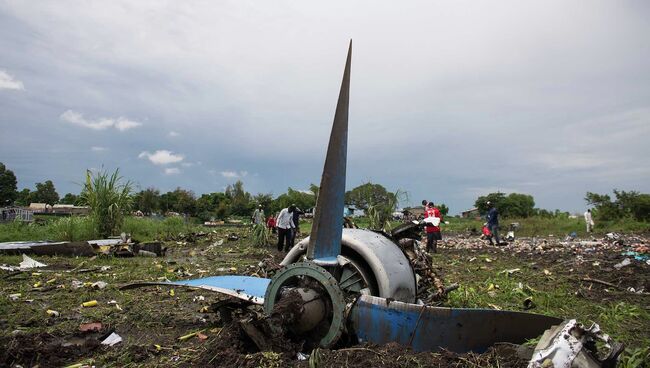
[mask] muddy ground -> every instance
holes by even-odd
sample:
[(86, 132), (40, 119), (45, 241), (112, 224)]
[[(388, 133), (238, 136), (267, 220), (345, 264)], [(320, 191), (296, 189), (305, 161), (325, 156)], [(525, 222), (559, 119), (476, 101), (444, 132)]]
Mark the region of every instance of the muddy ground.
[[(278, 263), (282, 257), (273, 247), (253, 247), (247, 236), (249, 229), (206, 230), (207, 235), (166, 241), (168, 255), (159, 258), (69, 257), (35, 257), (49, 266), (25, 272), (1, 271), (0, 280), (0, 366), (53, 367), (82, 363), (105, 367), (154, 366), (184, 367), (189, 366), (270, 367), (305, 366), (332, 367), (422, 367), (521, 367), (527, 364), (525, 356), (510, 346), (497, 346), (482, 354), (415, 353), (395, 344), (381, 346), (365, 345), (329, 350), (306, 351), (306, 360), (299, 360), (295, 351), (259, 352), (249, 338), (243, 334), (236, 324), (223, 322), (209, 307), (222, 297), (206, 291), (153, 286), (135, 290), (120, 290), (119, 286), (136, 281), (176, 280), (223, 274), (260, 274), (259, 262), (269, 258)], [(468, 235), (447, 236), (432, 260), (446, 284), (459, 283), (461, 287), (450, 294), (444, 306), (495, 308), (523, 310), (566, 318), (575, 318), (584, 323), (596, 322), (615, 339), (626, 344), (631, 351), (650, 346), (650, 264), (624, 253), (650, 244), (648, 236), (623, 236), (617, 239), (577, 239), (567, 242), (556, 238), (520, 239), (506, 247), (486, 246), (483, 241)], [(114, 346), (104, 346), (99, 343), (113, 331), (124, 339)], [(0, 264), (18, 265), (22, 257), (0, 255)], [(81, 331), (94, 321), (102, 324), (97, 331)], [(104, 289), (93, 288), (90, 284), (99, 281), (108, 283)], [(83, 308), (82, 303), (97, 300), (97, 306)], [(631, 259), (629, 265), (614, 267), (627, 258)], [(228, 240), (228, 235), (235, 232), (239, 240)], [(532, 300), (532, 305), (523, 306), (526, 299)], [(185, 339), (178, 338), (197, 333)]]

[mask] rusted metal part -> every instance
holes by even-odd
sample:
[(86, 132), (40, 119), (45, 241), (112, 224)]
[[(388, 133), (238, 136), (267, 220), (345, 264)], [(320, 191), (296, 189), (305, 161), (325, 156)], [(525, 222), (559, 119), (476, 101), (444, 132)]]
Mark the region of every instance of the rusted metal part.
[(369, 342), (379, 344), (394, 342), (410, 346), (416, 351), (435, 351), (443, 348), (456, 352), (465, 352), (470, 351), (481, 352), (497, 342), (523, 343), (528, 339), (538, 336), (551, 326), (560, 323), (562, 320), (552, 317), (520, 312), (483, 309), (466, 309), (434, 307), (398, 302), (372, 296), (362, 295), (352, 308), (349, 318), (359, 342)]
[(337, 266), (337, 257), (341, 250), (341, 239), (343, 224), (343, 214), (346, 174), (348, 123), (350, 72), (351, 63), (352, 41), (350, 41), (346, 64), (332, 128), (318, 196), (307, 254), (307, 258), (322, 266)]

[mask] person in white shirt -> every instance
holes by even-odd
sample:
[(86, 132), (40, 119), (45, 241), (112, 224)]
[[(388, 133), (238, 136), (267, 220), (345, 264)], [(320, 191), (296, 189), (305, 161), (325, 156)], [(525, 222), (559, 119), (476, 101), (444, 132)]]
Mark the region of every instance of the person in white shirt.
[(591, 210), (589, 208), (584, 214), (584, 218), (586, 223), (586, 227), (587, 233), (593, 232), (594, 222), (592, 218)]
[(278, 230), (278, 243), (277, 245), (278, 251), (283, 251), (283, 247), (285, 252), (289, 250), (291, 243), (292, 232), (295, 227), (293, 220), (293, 212), (295, 209), (291, 206), (281, 210), (276, 220), (276, 226)]
[(256, 225), (263, 224), (265, 218), (264, 211), (262, 207), (262, 205), (259, 205), (257, 209), (254, 212), (251, 218), (254, 225), (255, 224)]

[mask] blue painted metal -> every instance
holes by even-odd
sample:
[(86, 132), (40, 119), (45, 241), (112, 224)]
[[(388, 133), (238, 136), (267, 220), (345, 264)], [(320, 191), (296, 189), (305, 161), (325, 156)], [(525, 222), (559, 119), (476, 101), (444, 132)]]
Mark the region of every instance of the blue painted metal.
[(360, 342), (369, 342), (377, 344), (395, 342), (412, 347), (416, 351), (435, 351), (443, 348), (456, 352), (465, 352), (469, 351), (482, 352), (497, 342), (523, 343), (528, 339), (537, 337), (553, 325), (559, 324), (563, 320), (552, 317), (528, 313), (487, 309), (468, 309), (431, 307), (394, 301), (372, 296), (362, 295), (353, 306), (350, 316), (354, 332)]
[(337, 264), (336, 258), (340, 253), (343, 222), (342, 214), (344, 207), (344, 200), (346, 176), (347, 142), (348, 126), (349, 94), (352, 40), (350, 43), (346, 63), (331, 133), (319, 191), (307, 254), (307, 258), (312, 260), (316, 263), (324, 266)]
[(185, 280), (170, 282), (144, 282), (125, 285), (120, 289), (130, 289), (139, 287), (155, 285), (168, 286), (180, 286), (197, 288), (217, 292), (262, 305), (264, 301), (265, 292), (271, 280), (264, 278), (245, 276), (226, 275), (228, 276), (215, 276), (197, 279)]

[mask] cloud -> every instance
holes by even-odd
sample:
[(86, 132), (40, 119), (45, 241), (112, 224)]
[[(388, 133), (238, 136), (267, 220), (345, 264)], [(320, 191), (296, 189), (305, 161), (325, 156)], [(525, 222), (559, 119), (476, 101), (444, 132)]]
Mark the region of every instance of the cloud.
[(119, 130), (120, 131), (125, 131), (142, 125), (142, 123), (124, 118), (120, 116), (115, 123), (115, 128)]
[(24, 90), (24, 86), (22, 82), (18, 80), (15, 79), (5, 71), (4, 70), (0, 70), (0, 90), (4, 89), (15, 90)]
[(181, 172), (179, 168), (174, 167), (172, 168), (166, 168), (164, 171), (165, 175), (173, 175), (180, 174)]
[(169, 137), (178, 137), (180, 134), (179, 133), (174, 131), (170, 131), (168, 134)]
[(102, 118), (95, 120), (86, 119), (81, 113), (72, 110), (68, 110), (60, 115), (60, 120), (94, 130), (104, 130), (113, 127), (120, 131), (125, 131), (142, 125), (142, 123), (128, 119), (124, 117), (112, 118)]
[(248, 175), (248, 172), (246, 171), (238, 171), (240, 172), (232, 171), (222, 171), (221, 174), (223, 177), (228, 178), (239, 178), (244, 177)]
[(96, 152), (100, 152), (108, 150), (106, 147), (96, 146), (92, 146), (91, 149), (91, 151)]
[(23, 90), (25, 89), (25, 85), (20, 81), (15, 79), (5, 71), (4, 70), (0, 70), (0, 89), (8, 89)]
[(156, 165), (164, 165), (178, 162), (183, 161), (184, 157), (182, 154), (174, 154), (173, 152), (166, 150), (158, 150), (153, 153), (149, 153), (148, 151), (144, 151), (139, 154), (137, 158), (147, 158), (151, 162)]

